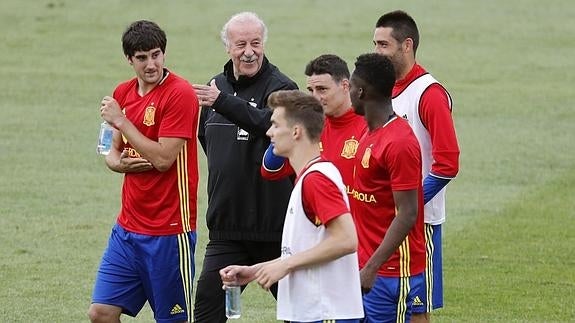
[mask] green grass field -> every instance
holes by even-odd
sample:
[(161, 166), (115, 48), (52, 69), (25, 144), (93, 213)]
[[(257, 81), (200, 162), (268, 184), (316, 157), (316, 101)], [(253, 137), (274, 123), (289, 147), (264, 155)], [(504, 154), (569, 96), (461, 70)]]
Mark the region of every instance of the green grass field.
[[(84, 322), (96, 269), (119, 207), (121, 176), (109, 172), (95, 150), (99, 122), (98, 104), (102, 96), (110, 94), (117, 83), (134, 75), (122, 54), (120, 38), (125, 26), (136, 19), (154, 19), (168, 34), (167, 66), (194, 83), (203, 83), (220, 70), (227, 57), (219, 40), (219, 29), (231, 14), (245, 10), (255, 11), (266, 21), (269, 31), (266, 55), (304, 88), (304, 64), (321, 53), (336, 53), (352, 64), (357, 55), (371, 51), (372, 27), (381, 13), (402, 7), (416, 18), (422, 37), (417, 59), (448, 87), (455, 101), (454, 114), (461, 147), (461, 173), (448, 189), (448, 221), (444, 227), (445, 308), (435, 313), (433, 322), (575, 322), (575, 232), (575, 113), (573, 109), (575, 76), (575, 6), (568, 0), (480, 1), (280, 1), (126, 1), (4, 0), (0, 2), (0, 228), (0, 322)], [(238, 322), (275, 322), (275, 304), (272, 297), (252, 285), (243, 296), (244, 314)], [(207, 234), (203, 217), (206, 204), (205, 184), (206, 174), (202, 171), (199, 198), (197, 269), (201, 266)], [(135, 320), (127, 317), (124, 321), (154, 322), (148, 307)]]

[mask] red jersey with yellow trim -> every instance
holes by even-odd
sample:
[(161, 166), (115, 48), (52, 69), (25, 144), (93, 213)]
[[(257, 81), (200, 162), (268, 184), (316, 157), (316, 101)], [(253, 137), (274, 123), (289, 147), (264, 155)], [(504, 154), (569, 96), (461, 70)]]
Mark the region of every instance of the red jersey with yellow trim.
[(324, 128), (321, 134), (320, 140), (322, 157), (333, 163), (340, 172), (342, 176), (343, 182), (346, 187), (346, 192), (350, 194), (353, 181), (353, 172), (356, 154), (360, 139), (367, 131), (367, 123), (363, 117), (354, 113), (353, 109), (349, 109), (345, 114), (336, 118), (332, 117), (326, 116)]
[[(118, 85), (113, 95), (123, 109), (126, 116), (142, 134), (155, 142), (162, 136), (188, 139), (170, 169), (165, 172), (160, 172), (155, 169), (146, 172), (125, 174), (122, 190), (122, 206), (118, 218), (118, 223), (127, 230), (137, 233), (156, 236), (177, 234), (196, 230), (198, 172), (197, 149), (196, 139), (199, 109), (198, 100), (192, 86), (181, 77), (169, 72), (158, 86), (142, 97), (138, 93), (138, 82), (136, 78)], [(140, 157), (139, 153), (124, 139), (124, 149), (127, 149), (131, 157)]]
[[(320, 141), (321, 154), (324, 159), (333, 163), (342, 175), (343, 182), (346, 188), (347, 195), (351, 193), (351, 187), (353, 183), (353, 171), (355, 158), (359, 140), (367, 131), (367, 124), (364, 118), (354, 113), (351, 107), (346, 113), (338, 117), (332, 117), (326, 116), (324, 127), (321, 134)], [(287, 159), (281, 169), (275, 172), (271, 172), (264, 167), (262, 162), (261, 173), (262, 177), (269, 180), (276, 180), (294, 174), (294, 171)]]
[(421, 157), (419, 145), (415, 136), (408, 123), (403, 119), (396, 116), (385, 125), (369, 132), (360, 140), (355, 165), (355, 176), (352, 194), (350, 199), (352, 213), (358, 234), (359, 243), (358, 250), (360, 268), (364, 267), (367, 262), (382, 242), (387, 231), (396, 215), (396, 209), (392, 191), (401, 191), (418, 189), (419, 193), (419, 204), (417, 220), (402, 244), (382, 266), (378, 271), (378, 275), (396, 277), (409, 277), (423, 272), (425, 268), (425, 249), (423, 213), (423, 201), (421, 173)]

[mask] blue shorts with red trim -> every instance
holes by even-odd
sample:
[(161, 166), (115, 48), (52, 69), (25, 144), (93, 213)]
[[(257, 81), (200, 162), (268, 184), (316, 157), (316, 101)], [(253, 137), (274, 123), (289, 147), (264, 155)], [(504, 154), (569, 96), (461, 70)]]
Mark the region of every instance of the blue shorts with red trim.
[(157, 322), (179, 322), (191, 320), (190, 312), (192, 308), (192, 290), (195, 266), (194, 255), (196, 240), (196, 231), (174, 235), (160, 236), (153, 236), (138, 234), (126, 231), (117, 223), (113, 228), (96, 277), (92, 299), (92, 303), (106, 304), (121, 307), (123, 313), (132, 316), (136, 316), (147, 300), (154, 312), (154, 316)]

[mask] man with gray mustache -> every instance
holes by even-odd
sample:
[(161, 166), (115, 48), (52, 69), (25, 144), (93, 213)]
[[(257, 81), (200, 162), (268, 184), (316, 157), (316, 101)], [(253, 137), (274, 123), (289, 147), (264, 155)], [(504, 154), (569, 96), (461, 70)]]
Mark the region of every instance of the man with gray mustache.
[[(208, 85), (193, 84), (202, 109), (199, 123), (198, 138), (207, 158), (208, 172), (208, 204), (206, 220), (209, 231), (209, 240), (206, 248), (202, 271), (199, 277), (196, 294), (194, 312), (195, 322), (226, 322), (224, 306), (225, 298), (219, 273), (220, 269), (233, 264), (250, 265), (275, 259), (280, 256), (282, 230), (289, 197), (292, 189), (292, 181), (288, 178), (278, 181), (265, 181), (260, 174), (262, 157), (270, 142), (265, 133), (271, 125), (270, 119), (272, 112), (267, 106), (268, 96), (275, 91), (297, 89), (297, 84), (280, 72), (264, 55), (264, 44), (267, 37), (267, 27), (255, 13), (243, 12), (232, 16), (222, 29), (221, 37), (230, 59), (224, 66), (223, 72), (212, 78)], [(275, 298), (277, 291), (277, 284), (269, 288)]]

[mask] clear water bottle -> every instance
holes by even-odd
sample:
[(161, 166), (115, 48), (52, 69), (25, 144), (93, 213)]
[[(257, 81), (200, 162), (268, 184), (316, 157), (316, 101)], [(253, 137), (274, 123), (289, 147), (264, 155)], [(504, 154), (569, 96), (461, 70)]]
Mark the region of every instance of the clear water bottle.
[(236, 319), (240, 318), (241, 314), (241, 286), (226, 286), (225, 291), (225, 301), (226, 317), (229, 319)]
[(97, 152), (102, 155), (108, 155), (111, 149), (113, 134), (113, 127), (106, 122), (105, 121), (101, 123), (97, 148)]

